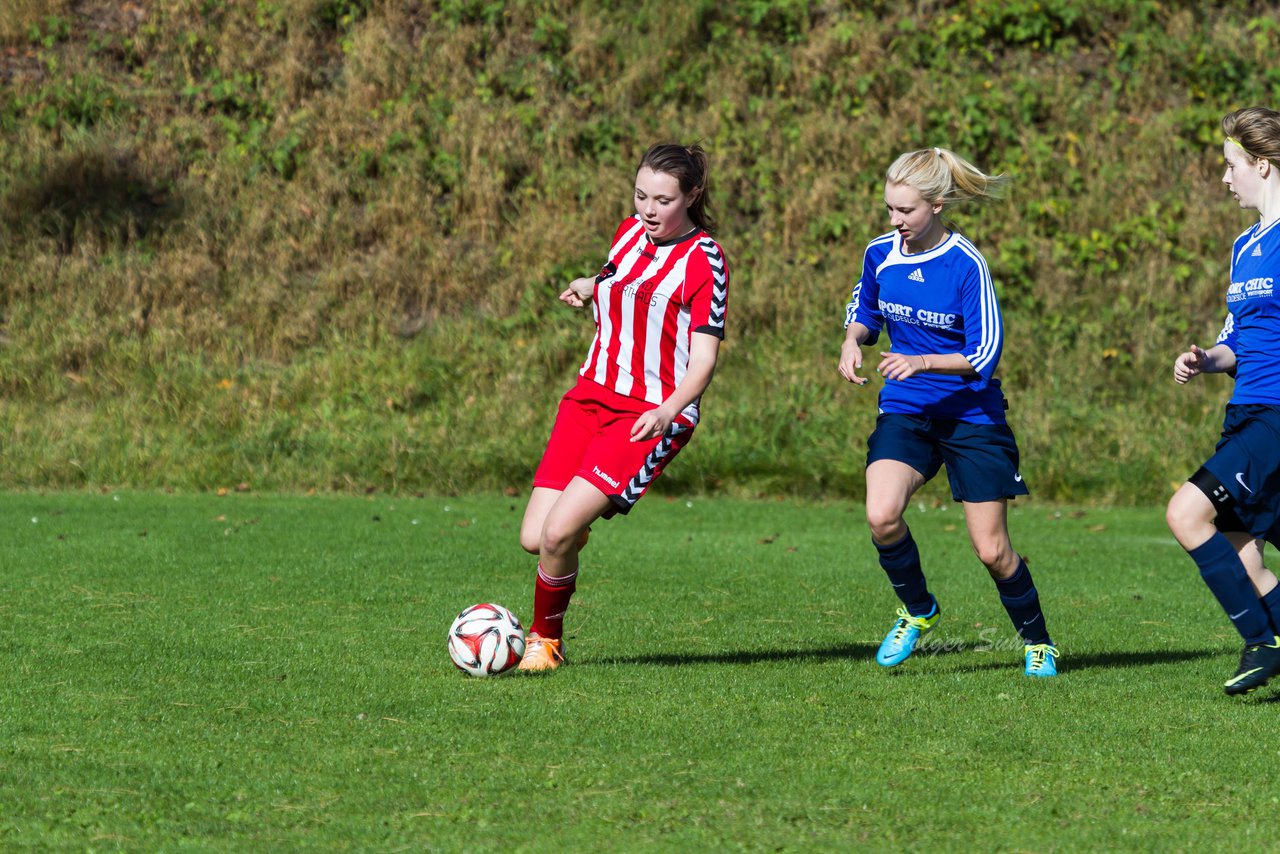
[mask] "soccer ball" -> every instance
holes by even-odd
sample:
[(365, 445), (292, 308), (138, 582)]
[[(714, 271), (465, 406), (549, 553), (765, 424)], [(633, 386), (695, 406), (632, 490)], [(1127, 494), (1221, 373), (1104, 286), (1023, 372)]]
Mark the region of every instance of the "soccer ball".
[(467, 608), (460, 613), (449, 629), (448, 644), (450, 657), (456, 667), (471, 676), (489, 676), (501, 674), (518, 664), (525, 649), (524, 631), (515, 615), (499, 604), (481, 603)]

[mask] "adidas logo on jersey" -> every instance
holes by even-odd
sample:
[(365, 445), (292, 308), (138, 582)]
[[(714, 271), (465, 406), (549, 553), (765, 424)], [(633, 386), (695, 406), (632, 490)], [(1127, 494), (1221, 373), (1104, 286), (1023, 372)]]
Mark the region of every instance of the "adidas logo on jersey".
[(916, 268), (908, 277), (909, 280), (922, 283), (925, 281), (921, 268)]
[(1255, 245), (1255, 247), (1251, 254), (1254, 257), (1261, 257), (1263, 253), (1260, 245)]

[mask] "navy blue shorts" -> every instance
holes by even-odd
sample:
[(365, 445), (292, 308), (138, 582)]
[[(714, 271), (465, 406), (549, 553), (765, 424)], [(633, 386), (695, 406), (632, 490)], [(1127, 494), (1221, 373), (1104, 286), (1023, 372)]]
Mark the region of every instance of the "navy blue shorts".
[(882, 413), (878, 416), (875, 429), (868, 440), (867, 465), (882, 459), (892, 459), (909, 465), (928, 480), (933, 478), (945, 462), (953, 499), (965, 502), (987, 502), (1028, 494), (1028, 489), (1018, 470), (1019, 454), (1014, 434), (1006, 424), (975, 424), (944, 418)]
[(1234, 404), (1227, 407), (1222, 434), (1213, 455), (1202, 467), (1218, 479), (1232, 497), (1235, 515), (1246, 531), (1256, 537), (1265, 538), (1275, 544), (1280, 537), (1280, 407), (1260, 404)]

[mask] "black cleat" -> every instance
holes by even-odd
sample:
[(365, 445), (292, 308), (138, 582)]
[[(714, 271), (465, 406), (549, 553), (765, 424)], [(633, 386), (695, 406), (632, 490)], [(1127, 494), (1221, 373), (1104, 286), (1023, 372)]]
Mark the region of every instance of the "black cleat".
[(1223, 685), (1227, 695), (1245, 694), (1265, 685), (1270, 678), (1280, 672), (1280, 636), (1275, 636), (1271, 644), (1260, 643), (1245, 646), (1237, 673)]

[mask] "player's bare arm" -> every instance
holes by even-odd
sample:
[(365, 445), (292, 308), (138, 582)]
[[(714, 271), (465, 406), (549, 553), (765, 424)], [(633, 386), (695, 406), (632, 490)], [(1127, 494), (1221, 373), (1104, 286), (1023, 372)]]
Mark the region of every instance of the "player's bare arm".
[(685, 377), (661, 405), (640, 415), (635, 422), (630, 437), (632, 442), (651, 440), (663, 435), (672, 422), (688, 405), (701, 396), (709, 384), (714, 374), (720, 342), (718, 337), (705, 333), (695, 332), (691, 334), (689, 363)]
[(1235, 353), (1227, 346), (1222, 344), (1216, 345), (1208, 350), (1203, 349), (1193, 344), (1190, 349), (1176, 357), (1174, 365), (1174, 378), (1177, 383), (1184, 384), (1194, 377), (1202, 373), (1220, 373), (1232, 371), (1236, 363)]
[(978, 376), (973, 366), (962, 353), (903, 354), (892, 352), (881, 352), (882, 359), (877, 369), (887, 380), (899, 381), (914, 375), (924, 373), (932, 373), (965, 376)]
[(838, 371), (846, 380), (857, 385), (863, 385), (868, 381), (867, 377), (859, 376), (857, 372), (862, 368), (862, 345), (870, 335), (869, 329), (861, 323), (853, 322), (848, 325), (838, 365)]
[(594, 290), (595, 279), (588, 277), (582, 277), (571, 282), (564, 292), (560, 294), (559, 299), (569, 305), (576, 308), (582, 307), (591, 300)]

